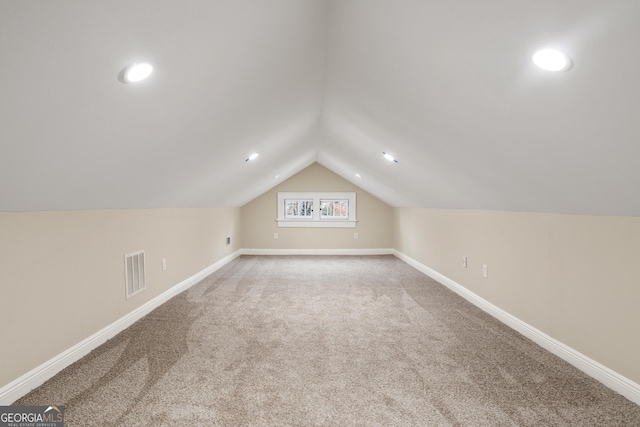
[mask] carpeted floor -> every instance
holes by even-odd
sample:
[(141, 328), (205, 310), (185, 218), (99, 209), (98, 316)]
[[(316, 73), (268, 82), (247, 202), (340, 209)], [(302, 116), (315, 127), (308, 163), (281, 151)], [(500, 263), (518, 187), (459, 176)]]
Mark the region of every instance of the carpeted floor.
[(416, 270), (392, 256), (354, 257), (242, 257), (237, 259), (178, 296), (14, 404), (19, 405), (64, 404), (66, 426), (520, 426), (640, 426), (640, 408), (508, 328)]

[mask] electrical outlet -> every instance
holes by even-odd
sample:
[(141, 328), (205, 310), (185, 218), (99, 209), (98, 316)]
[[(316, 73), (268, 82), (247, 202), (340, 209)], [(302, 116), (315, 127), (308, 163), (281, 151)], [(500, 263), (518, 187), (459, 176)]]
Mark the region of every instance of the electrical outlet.
[(359, 239), (359, 234), (358, 232), (354, 232), (353, 238), (355, 239)]
[(163, 258), (162, 261), (162, 271), (166, 271), (167, 267), (166, 258)]
[(278, 238), (278, 233), (276, 232), (273, 233), (273, 237), (276, 241)]
[(483, 276), (484, 278), (488, 278), (488, 266), (487, 264), (483, 264)]
[(462, 260), (462, 264), (463, 268), (467, 268), (467, 258), (465, 255)]
[(226, 239), (226, 245), (230, 245), (231, 243), (231, 239), (232, 238), (228, 237)]

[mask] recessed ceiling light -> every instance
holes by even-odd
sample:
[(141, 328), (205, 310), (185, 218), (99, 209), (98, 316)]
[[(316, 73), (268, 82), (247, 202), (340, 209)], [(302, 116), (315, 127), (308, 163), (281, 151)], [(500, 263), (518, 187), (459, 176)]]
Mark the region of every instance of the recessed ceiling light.
[(256, 159), (259, 155), (259, 153), (255, 152), (251, 154), (245, 161), (246, 162)]
[(125, 68), (121, 73), (122, 77), (121, 81), (125, 83), (133, 83), (141, 81), (149, 77), (153, 71), (153, 65), (148, 62), (138, 62), (140, 63), (135, 63)]
[(355, 173), (355, 175), (357, 178), (361, 178), (361, 175), (359, 173)]
[(532, 57), (533, 62), (539, 67), (548, 71), (568, 71), (572, 66), (572, 60), (568, 55), (561, 51), (551, 48), (545, 48), (537, 51)]
[(274, 176), (273, 175), (273, 179), (276, 179), (281, 175), (277, 174)]
[(398, 163), (398, 160), (397, 160), (391, 155), (385, 152), (382, 153), (386, 160), (393, 162)]

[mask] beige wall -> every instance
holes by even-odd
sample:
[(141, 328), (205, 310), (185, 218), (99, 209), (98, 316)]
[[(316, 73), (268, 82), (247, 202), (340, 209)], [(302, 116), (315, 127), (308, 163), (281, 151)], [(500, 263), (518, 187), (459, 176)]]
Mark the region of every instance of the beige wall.
[[(0, 333), (3, 349), (0, 353), (0, 388), (83, 340), (177, 284), (239, 249), (241, 240), (240, 213), (238, 209), (173, 209), (0, 213), (0, 285), (2, 289), (0, 316)], [(124, 253), (145, 249), (147, 273), (147, 290), (129, 299), (125, 299), (124, 268)], [(167, 258), (167, 270), (162, 273), (162, 258)], [(226, 237), (232, 237), (232, 245), (226, 246)]]
[[(640, 366), (637, 362), (640, 346), (637, 332), (640, 327), (640, 271), (637, 267), (640, 250), (640, 218), (602, 217), (480, 211), (392, 208), (316, 163), (243, 207), (232, 209), (173, 209), (0, 213), (0, 284), (2, 291), (0, 326), (3, 350), (0, 354), (0, 387), (75, 345), (180, 282), (239, 249), (339, 249), (394, 248), (446, 276), (518, 318), (632, 380), (640, 384)], [(316, 229), (278, 228), (275, 223), (277, 191), (357, 191), (359, 225), (354, 229)], [(147, 291), (125, 300), (123, 254), (141, 249), (147, 252)], [(489, 265), (489, 279), (482, 278), (482, 264)], [(167, 258), (168, 270), (161, 272), (161, 258)], [(468, 268), (462, 268), (462, 256), (468, 256)], [(232, 237), (232, 245), (226, 246), (225, 237)], [(358, 231), (360, 239), (353, 240), (353, 231)], [(279, 232), (279, 240), (273, 240), (273, 232)]]
[[(522, 213), (398, 208), (394, 210), (394, 246), (397, 250), (448, 277), (490, 302), (563, 343), (640, 384), (640, 340), (637, 335), (640, 325), (640, 270), (638, 261), (640, 254), (640, 218), (582, 216)], [(489, 279), (482, 278), (482, 263), (489, 266)], [(468, 268), (462, 268), (462, 256), (468, 256)]]
[[(242, 208), (243, 240), (243, 248), (250, 249), (370, 249), (391, 248), (393, 241), (391, 223), (393, 212), (392, 208), (378, 199), (318, 164), (315, 163), (249, 203)], [(277, 216), (277, 192), (298, 192), (301, 191), (327, 192), (336, 191), (356, 191), (357, 221), (357, 228), (278, 228), (276, 220)], [(359, 238), (354, 240), (354, 232), (359, 233)], [(278, 233), (278, 239), (274, 240), (274, 232)]]

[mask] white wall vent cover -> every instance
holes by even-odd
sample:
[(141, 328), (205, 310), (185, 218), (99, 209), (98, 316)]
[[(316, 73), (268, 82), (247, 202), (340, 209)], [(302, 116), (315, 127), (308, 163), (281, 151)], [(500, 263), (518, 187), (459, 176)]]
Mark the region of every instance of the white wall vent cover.
[(144, 250), (131, 253), (125, 255), (125, 267), (126, 289), (126, 295), (127, 299), (144, 290), (146, 286), (145, 261), (145, 255)]

